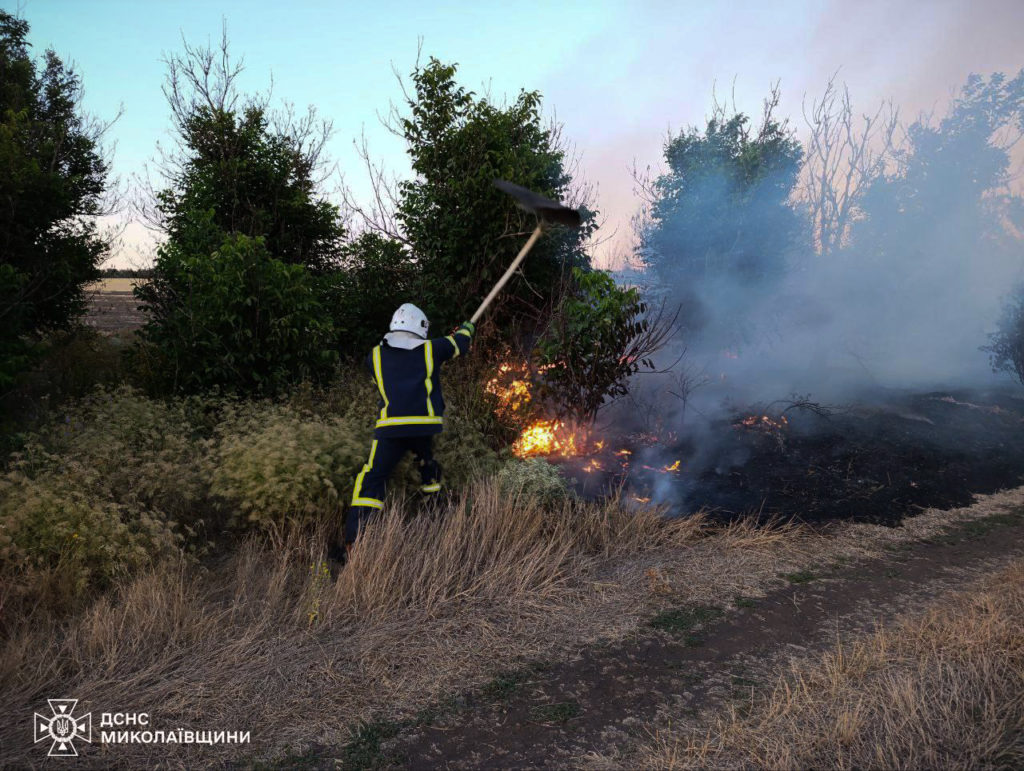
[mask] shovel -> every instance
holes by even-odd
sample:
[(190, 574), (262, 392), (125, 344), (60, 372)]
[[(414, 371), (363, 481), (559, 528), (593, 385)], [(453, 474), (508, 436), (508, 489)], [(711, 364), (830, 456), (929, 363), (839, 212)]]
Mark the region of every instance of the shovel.
[(502, 180), (494, 180), (494, 186), (513, 197), (520, 208), (537, 216), (538, 222), (531, 235), (509, 267), (484, 299), (471, 318), (471, 322), (475, 324), (518, 267), (542, 234), (545, 224), (559, 224), (573, 228), (580, 228), (581, 218), (579, 211), (565, 206), (513, 183)]

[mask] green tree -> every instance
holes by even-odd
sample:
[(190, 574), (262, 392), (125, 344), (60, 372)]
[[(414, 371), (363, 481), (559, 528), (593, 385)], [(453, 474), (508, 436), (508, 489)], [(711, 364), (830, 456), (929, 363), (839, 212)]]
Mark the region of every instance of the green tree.
[[(400, 185), (396, 218), (418, 268), (419, 298), (435, 323), (448, 327), (468, 317), (488, 290), (510, 264), (535, 222), (492, 185), (494, 178), (507, 179), (560, 201), (572, 197), (572, 181), (556, 131), (542, 126), (540, 94), (523, 90), (513, 103), (503, 108), (455, 83), (457, 68), (433, 59), (412, 73), (414, 92), (407, 101), (408, 115), (400, 121), (415, 178)], [(559, 300), (552, 294), (570, 268), (590, 264), (583, 245), (595, 226), (593, 212), (584, 211), (584, 227), (579, 230), (553, 229), (535, 248), (524, 264), (522, 277), (511, 283), (492, 313), (502, 329), (523, 328), (527, 333), (541, 326)]]
[(772, 116), (779, 98), (775, 90), (766, 103), (761, 125), (754, 131), (747, 116), (717, 105), (703, 132), (694, 126), (669, 139), (663, 152), (668, 171), (645, 184), (649, 218), (641, 238), (641, 254), (660, 282), (673, 288), (708, 279), (723, 279), (743, 285), (755, 285), (782, 275), (789, 255), (808, 239), (805, 224), (788, 201), (798, 179), (803, 151), (785, 122)]
[(337, 207), (317, 195), (313, 178), (316, 157), (306, 152), (296, 137), (270, 129), (264, 104), (248, 104), (238, 112), (200, 104), (180, 122), (181, 139), (188, 155), (167, 180), (170, 186), (158, 193), (158, 207), (168, 236), (175, 241), (192, 243), (201, 250), (216, 246), (226, 232), (264, 238), (269, 253), (288, 264), (301, 265), (320, 273), (334, 266), (344, 233)]
[(399, 241), (368, 230), (346, 245), (342, 251), (342, 268), (324, 277), (322, 282), (325, 303), (333, 317), (335, 329), (343, 351), (351, 356), (361, 358), (369, 348), (377, 344), (387, 330), (394, 310), (405, 301), (418, 301), (415, 290), (417, 278), (416, 267)]
[(193, 391), (213, 386), (249, 393), (272, 393), (295, 379), (326, 374), (332, 364), (333, 326), (324, 301), (338, 258), (344, 231), (337, 208), (318, 195), (315, 177), (330, 124), (316, 121), (313, 111), (303, 120), (269, 120), (265, 97), (242, 97), (235, 86), (241, 67), (230, 62), (226, 33), (219, 52), (185, 45), (185, 54), (168, 60), (167, 95), (177, 133), (178, 149), (163, 165), (167, 187), (156, 194), (156, 214), (168, 237), (158, 252), (152, 280), (134, 289), (149, 317), (141, 332), (155, 380), (177, 390)]
[(153, 280), (156, 296), (173, 299), (166, 307), (153, 308), (161, 322), (147, 324), (141, 332), (151, 348), (153, 374), (158, 383), (171, 391), (198, 392), (215, 386), (242, 393), (266, 395), (277, 393), (289, 384), (330, 372), (338, 356), (333, 351), (334, 329), (321, 299), (317, 279), (301, 266), (288, 264), (271, 256), (263, 239), (232, 232), (213, 253), (189, 251), (172, 240), (161, 249), (160, 268)]
[(994, 139), (1001, 129), (1024, 131), (1024, 69), (1010, 80), (998, 72), (987, 79), (973, 74), (959, 92), (947, 115), (936, 124), (922, 118), (908, 128), (906, 144), (899, 150), (895, 169), (874, 179), (864, 192), (860, 204), (861, 216), (852, 233), (852, 250), (860, 257), (891, 269), (912, 271), (919, 281), (923, 271), (937, 276), (941, 265), (968, 267), (980, 245), (987, 251), (1013, 249), (1005, 223), (1018, 230), (1024, 229), (1024, 217), (1019, 198), (1007, 192), (1011, 162), (1009, 148)]
[[(998, 294), (1018, 281), (1022, 255), (1020, 233), (1024, 232), (1024, 200), (1011, 191), (1011, 148), (1024, 127), (1024, 72), (1010, 79), (999, 72), (988, 77), (970, 76), (940, 121), (921, 119), (909, 126), (894, 167), (868, 184), (859, 202), (860, 217), (851, 230), (851, 242), (844, 257), (872, 282), (860, 305), (873, 328), (902, 330), (903, 339), (912, 340), (915, 362), (933, 361), (943, 367), (958, 359), (983, 368), (977, 350), (998, 318)], [(1008, 369), (1020, 348), (1018, 308), (1011, 297), (988, 350), (994, 367)]]
[(0, 389), (10, 386), (15, 375), (30, 362), (34, 338), (48, 331), (69, 327), (85, 308), (83, 285), (99, 277), (98, 266), (109, 246), (97, 230), (95, 215), (100, 214), (108, 167), (98, 147), (103, 128), (88, 120), (80, 111), (81, 78), (48, 49), (39, 68), (29, 54), (28, 22), (0, 10), (0, 169), (0, 287)]

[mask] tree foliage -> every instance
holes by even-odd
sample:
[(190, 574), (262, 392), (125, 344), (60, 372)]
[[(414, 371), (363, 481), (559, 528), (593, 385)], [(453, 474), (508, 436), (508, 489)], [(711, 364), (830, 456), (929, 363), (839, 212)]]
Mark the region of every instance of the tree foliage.
[(400, 242), (372, 231), (366, 231), (342, 249), (342, 267), (324, 278), (324, 300), (334, 321), (337, 336), (342, 342), (342, 351), (351, 356), (361, 358), (369, 348), (377, 344), (388, 329), (391, 317), (395, 309), (405, 301), (422, 302), (416, 290), (417, 280), (416, 265), (411, 261)]
[(31, 58), (26, 40), (28, 23), (0, 10), (0, 169), (0, 266), (0, 389), (10, 385), (15, 374), (29, 362), (32, 338), (42, 332), (68, 327), (84, 310), (83, 286), (98, 277), (98, 265), (109, 246), (96, 229), (95, 215), (100, 214), (108, 167), (98, 147), (103, 128), (85, 117), (80, 108), (81, 78), (52, 51), (46, 51), (41, 67)]
[[(555, 131), (542, 125), (538, 92), (522, 91), (513, 103), (503, 108), (455, 83), (456, 67), (432, 59), (412, 73), (414, 92), (407, 100), (408, 115), (399, 122), (416, 178), (401, 184), (396, 215), (406, 242), (417, 264), (419, 296), (432, 320), (445, 327), (466, 319), (513, 259), (536, 222), (491, 184), (495, 178), (507, 179), (556, 200), (572, 199), (572, 180)], [(534, 330), (550, 314), (553, 303), (552, 290), (571, 267), (590, 264), (583, 245), (595, 226), (593, 212), (585, 211), (582, 230), (554, 229), (535, 247), (524, 264), (521, 277), (510, 284), (492, 314), (503, 330), (521, 326)]]
[(263, 105), (249, 104), (238, 113), (204, 105), (183, 120), (181, 138), (189, 153), (158, 196), (158, 205), (168, 237), (180, 243), (191, 243), (199, 250), (215, 248), (226, 232), (264, 238), (268, 253), (289, 264), (305, 266), (319, 273), (334, 265), (344, 232), (336, 206), (317, 196), (313, 178), (315, 159), (304, 153), (294, 137), (271, 130)]
[(988, 249), (1005, 248), (999, 241), (1005, 238), (1007, 221), (1020, 232), (1024, 223), (1018, 203), (1005, 189), (1011, 162), (1008, 148), (995, 139), (1000, 130), (1024, 131), (1024, 69), (1012, 80), (997, 72), (988, 79), (973, 74), (957, 96), (948, 114), (935, 125), (925, 118), (917, 121), (907, 129), (907, 141), (896, 154), (897, 164), (891, 173), (877, 176), (866, 189), (861, 200), (862, 217), (853, 230), (853, 247), (861, 256), (894, 267), (899, 266), (919, 277), (921, 264), (935, 266), (943, 262), (938, 255), (961, 255), (959, 260), (946, 262), (965, 265), (981, 243)]
[(158, 272), (147, 287), (149, 297), (167, 301), (165, 305), (150, 305), (150, 311), (160, 322), (146, 324), (141, 333), (153, 352), (152, 368), (155, 379), (170, 391), (197, 392), (214, 387), (252, 394), (275, 394), (288, 384), (329, 372), (337, 356), (332, 352), (334, 335), (331, 321), (321, 301), (317, 279), (300, 265), (291, 265), (270, 255), (264, 240), (235, 233), (226, 235), (218, 249), (210, 254), (194, 251), (171, 240), (161, 250)]
[(1024, 386), (1024, 284), (1020, 284), (1006, 301), (995, 332), (989, 335), (989, 346), (983, 346), (982, 350), (990, 354), (990, 363), (994, 372), (1008, 372), (1014, 374)]
[(536, 391), (539, 400), (582, 423), (591, 421), (605, 401), (628, 394), (628, 380), (643, 368), (654, 368), (650, 358), (670, 334), (672, 322), (665, 323), (660, 317), (652, 324), (638, 289), (618, 287), (608, 273), (574, 268), (572, 272), (573, 288), (563, 299), (544, 334), (537, 343), (535, 361), (536, 367), (542, 374)]
[(170, 58), (166, 91), (177, 133), (178, 151), (164, 166), (166, 188), (156, 193), (157, 213), (168, 237), (158, 251), (152, 280), (134, 289), (149, 316), (140, 336), (149, 348), (153, 379), (175, 390), (194, 391), (215, 386), (228, 390), (261, 394), (272, 393), (296, 379), (324, 374), (332, 362), (333, 324), (323, 299), (344, 233), (337, 208), (317, 194), (315, 176), (329, 124), (321, 124), (320, 140), (313, 140), (313, 112), (306, 121), (275, 123), (267, 118), (265, 97), (243, 98), (234, 86), (241, 65), (232, 65), (225, 34), (219, 53), (186, 45), (184, 56)]
[(745, 284), (756, 284), (778, 276), (784, 271), (788, 255), (807, 238), (803, 222), (787, 201), (799, 176), (803, 150), (784, 121), (776, 120), (772, 113), (778, 101), (777, 91), (766, 102), (761, 125), (753, 131), (748, 116), (717, 105), (703, 132), (694, 126), (669, 139), (663, 151), (668, 170), (646, 185), (649, 221), (642, 235), (642, 254), (662, 283), (674, 287), (690, 282), (721, 277)]

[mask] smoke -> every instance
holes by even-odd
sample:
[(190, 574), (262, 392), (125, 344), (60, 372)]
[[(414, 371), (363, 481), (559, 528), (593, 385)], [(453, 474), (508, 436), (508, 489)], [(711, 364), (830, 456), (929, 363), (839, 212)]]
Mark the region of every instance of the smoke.
[[(900, 466), (903, 503), (919, 494), (921, 469), (902, 459), (927, 444), (933, 459), (931, 501), (942, 500), (943, 463), (961, 463), (965, 446), (990, 465), (1017, 429), (1012, 417), (986, 427), (950, 419), (965, 401), (936, 401), (935, 392), (963, 394), (960, 389), (1020, 392), (1010, 374), (992, 372), (984, 347), (1000, 316), (1006, 296), (1024, 280), (1024, 199), (1010, 192), (1010, 145), (1024, 130), (1024, 70), (1015, 77), (970, 80), (942, 118), (907, 125), (904, 139), (854, 187), (836, 248), (821, 254), (823, 240), (790, 164), (769, 164), (755, 185), (717, 155), (719, 144), (688, 140), (667, 146), (669, 171), (646, 190), (653, 191), (641, 247), (647, 296), (680, 307), (681, 330), (672, 347), (659, 353), (660, 373), (636, 376), (628, 399), (602, 412), (598, 430), (657, 439), (637, 442), (629, 476), (638, 493), (681, 512), (708, 505), (739, 512), (766, 501), (769, 508), (827, 499), (832, 489), (839, 498), (862, 496), (859, 485), (891, 488), (889, 469)], [(781, 487), (808, 495), (798, 502), (768, 488), (776, 471), (788, 479)], [(778, 134), (750, 132), (777, 142)], [(826, 420), (817, 409), (843, 416)], [(741, 419), (752, 414), (764, 416), (749, 424)], [(678, 460), (680, 473), (665, 473)]]
[[(1024, 70), (1013, 80), (972, 80), (941, 120), (910, 125), (904, 142), (855, 195), (852, 222), (838, 251), (817, 255), (806, 239), (780, 235), (779, 229), (792, 227), (770, 196), (747, 195), (736, 215), (745, 219), (748, 259), (770, 262), (779, 240), (790, 242), (786, 271), (754, 278), (734, 265), (665, 283), (665, 270), (647, 272), (664, 280), (652, 290), (682, 307), (684, 358), (671, 372), (638, 387), (650, 398), (660, 390), (661, 415), (691, 409), (690, 426), (695, 415), (719, 412), (723, 404), (767, 403), (797, 393), (832, 402), (851, 400), (869, 389), (922, 389), (993, 386), (1012, 382), (1007, 375), (992, 373), (982, 350), (995, 326), (1004, 298), (1024, 277), (1024, 247), (1021, 199), (1006, 192), (1009, 173), (1008, 136), (1024, 131)], [(661, 220), (648, 262), (684, 260), (701, 234), (700, 222), (681, 225)], [(708, 202), (729, 218), (727, 190), (733, 180), (702, 172), (687, 181), (687, 201)], [(713, 263), (715, 244), (699, 244)], [(665, 351), (662, 360), (671, 363), (680, 353)], [(788, 204), (804, 215), (799, 197)], [(664, 398), (675, 384), (676, 398)], [(689, 386), (687, 399), (677, 398)], [(700, 217), (713, 218), (701, 208)]]

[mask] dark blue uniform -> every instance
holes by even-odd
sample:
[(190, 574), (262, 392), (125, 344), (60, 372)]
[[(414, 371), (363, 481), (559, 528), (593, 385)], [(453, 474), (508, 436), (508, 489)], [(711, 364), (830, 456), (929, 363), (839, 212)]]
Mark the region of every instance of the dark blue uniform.
[(367, 359), (380, 395), (380, 409), (367, 462), (356, 478), (349, 512), (346, 519), (345, 539), (348, 544), (354, 541), (361, 525), (377, 510), (382, 508), (388, 477), (406, 452), (414, 452), (421, 474), (421, 492), (430, 496), (440, 490), (440, 469), (432, 455), (432, 437), (443, 430), (444, 403), (439, 376), (440, 367), (444, 362), (468, 352), (474, 327), (467, 321), (451, 336), (432, 339), (413, 349), (395, 348), (383, 342), (373, 349)]

